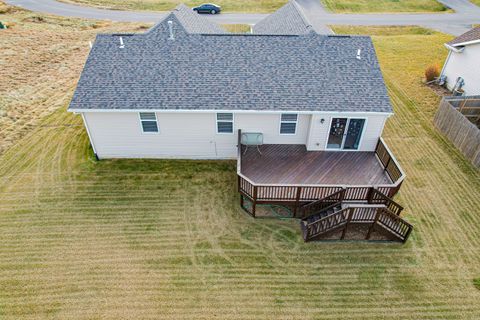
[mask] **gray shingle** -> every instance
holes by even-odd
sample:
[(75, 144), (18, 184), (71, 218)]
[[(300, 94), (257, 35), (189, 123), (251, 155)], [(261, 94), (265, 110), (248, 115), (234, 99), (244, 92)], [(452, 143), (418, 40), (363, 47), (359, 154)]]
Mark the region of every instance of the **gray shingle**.
[[(276, 35), (193, 34), (186, 31), (175, 14), (168, 18), (173, 21), (175, 40), (168, 40), (169, 34), (166, 20), (155, 26), (155, 31), (136, 35), (122, 35), (125, 48), (120, 48), (119, 35), (98, 35), (85, 66), (69, 108), (76, 110), (80, 109), (99, 110), (103, 109), (200, 110), (265, 110), (290, 111), (393, 112), (370, 37), (354, 36), (325, 36), (311, 32), (302, 36)], [(357, 49), (362, 49), (361, 59), (356, 59)]]
[(312, 30), (311, 24), (308, 21), (299, 5), (294, 0), (290, 0), (288, 3), (275, 12), (263, 19), (253, 26), (253, 33), (256, 34), (285, 35), (296, 35), (305, 34)]
[(480, 26), (479, 26), (470, 30), (463, 34), (448, 42), (446, 43), (449, 45), (454, 47), (462, 43), (478, 40), (480, 40)]

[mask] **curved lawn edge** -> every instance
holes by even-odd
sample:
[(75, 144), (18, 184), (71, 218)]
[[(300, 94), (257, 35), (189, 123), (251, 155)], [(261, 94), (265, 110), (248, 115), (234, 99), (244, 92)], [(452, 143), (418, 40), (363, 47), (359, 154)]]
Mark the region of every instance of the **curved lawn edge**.
[[(110, 0), (55, 0), (63, 3), (72, 4), (106, 10), (129, 11), (158, 12), (167, 12), (173, 10), (178, 4), (182, 3), (190, 7), (194, 7), (206, 1), (180, 1), (172, 0), (163, 2), (159, 2), (152, 0), (148, 0), (142, 3), (131, 0), (122, 0), (118, 1)], [(236, 1), (228, 0), (219, 0), (214, 2), (221, 6), (224, 13), (272, 13), (288, 2), (285, 0), (269, 0), (259, 2), (252, 0), (243, 1), (241, 6)]]

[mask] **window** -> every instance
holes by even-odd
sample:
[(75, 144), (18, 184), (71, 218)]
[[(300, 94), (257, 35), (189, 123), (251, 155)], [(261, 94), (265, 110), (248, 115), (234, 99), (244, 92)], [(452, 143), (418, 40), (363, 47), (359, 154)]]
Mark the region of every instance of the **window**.
[(281, 114), (280, 133), (281, 134), (283, 134), (288, 135), (288, 134), (292, 135), (296, 134), (296, 130), (298, 114)]
[(233, 133), (233, 113), (217, 113), (216, 118), (217, 129), (217, 133), (222, 134), (229, 134)]
[(154, 112), (143, 112), (139, 113), (143, 133), (157, 133), (159, 132), (158, 127), (156, 115)]

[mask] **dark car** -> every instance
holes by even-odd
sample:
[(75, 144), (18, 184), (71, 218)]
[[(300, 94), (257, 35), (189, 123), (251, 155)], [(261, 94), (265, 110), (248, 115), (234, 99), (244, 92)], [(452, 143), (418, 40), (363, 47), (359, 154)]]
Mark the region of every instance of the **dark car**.
[(198, 13), (202, 13), (217, 14), (221, 12), (221, 7), (217, 5), (210, 3), (205, 3), (207, 4), (203, 4), (197, 7), (195, 7), (192, 9)]

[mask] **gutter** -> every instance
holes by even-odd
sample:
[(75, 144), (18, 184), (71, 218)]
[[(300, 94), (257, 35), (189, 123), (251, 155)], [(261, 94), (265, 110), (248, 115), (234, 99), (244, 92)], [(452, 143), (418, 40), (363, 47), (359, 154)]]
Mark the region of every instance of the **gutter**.
[(446, 42), (444, 45), (448, 50), (458, 53), (462, 53), (464, 51), (465, 47), (458, 48), (455, 46), (456, 47), (447, 44)]
[(361, 114), (390, 116), (394, 114), (393, 112), (365, 111), (314, 111), (292, 110), (243, 110), (221, 109), (147, 109), (143, 108), (133, 109), (88, 109), (70, 108), (66, 111), (78, 114), (76, 113), (96, 112), (100, 113), (145, 112), (168, 113), (229, 113), (246, 114), (276, 114), (287, 113), (304, 114), (308, 115), (315, 114), (321, 115), (330, 114)]

